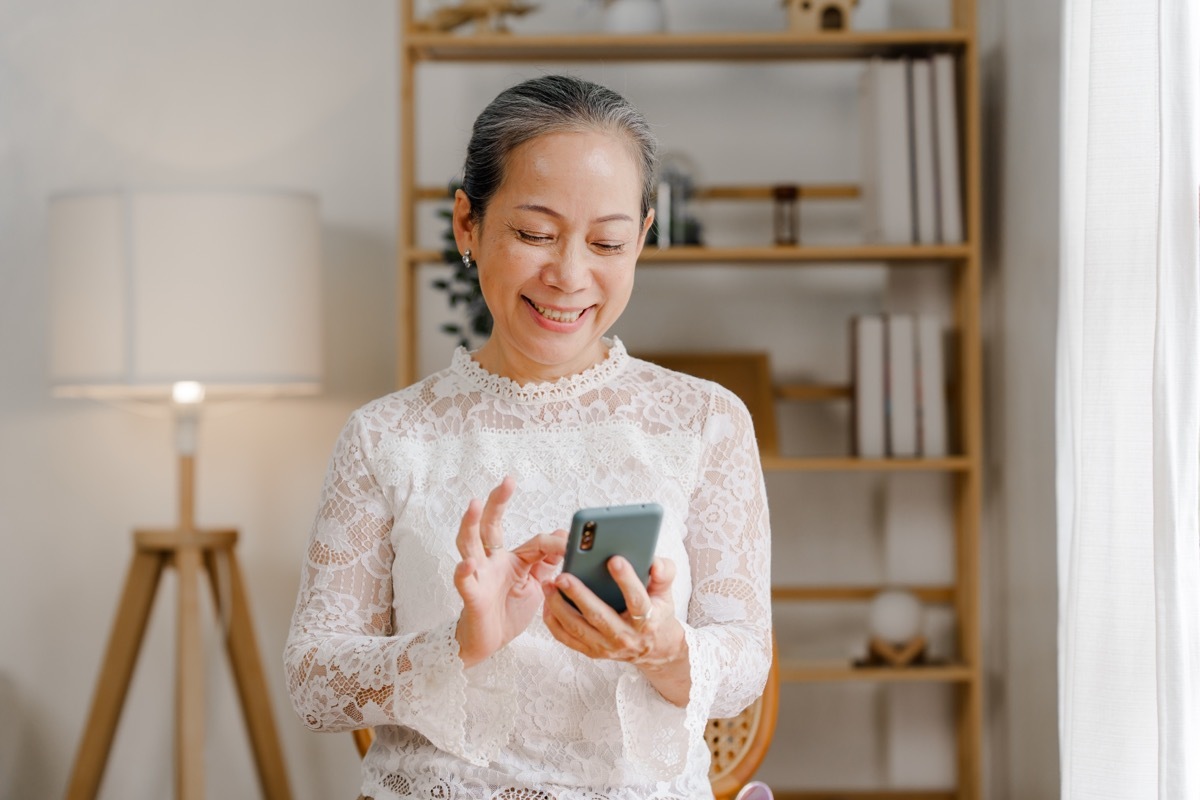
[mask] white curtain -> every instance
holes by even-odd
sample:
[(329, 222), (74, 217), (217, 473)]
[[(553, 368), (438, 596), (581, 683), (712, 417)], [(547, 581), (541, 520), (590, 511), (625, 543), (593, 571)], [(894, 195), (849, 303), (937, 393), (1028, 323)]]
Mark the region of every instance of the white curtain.
[(1058, 353), (1059, 676), (1062, 797), (1200, 800), (1200, 282), (1200, 128), (1197, 115), (1200, 75), (1200, 2), (1196, 0), (1065, 0), (1062, 138), (1062, 251)]

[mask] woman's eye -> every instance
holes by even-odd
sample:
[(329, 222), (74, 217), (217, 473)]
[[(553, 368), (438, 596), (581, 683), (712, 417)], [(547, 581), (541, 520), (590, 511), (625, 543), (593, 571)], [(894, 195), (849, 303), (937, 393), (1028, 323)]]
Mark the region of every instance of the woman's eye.
[(550, 242), (552, 237), (548, 235), (522, 230), (518, 230), (518, 235), (522, 240), (533, 243), (545, 243)]
[(592, 245), (599, 250), (606, 253), (618, 253), (623, 251), (625, 247), (625, 242), (597, 242)]

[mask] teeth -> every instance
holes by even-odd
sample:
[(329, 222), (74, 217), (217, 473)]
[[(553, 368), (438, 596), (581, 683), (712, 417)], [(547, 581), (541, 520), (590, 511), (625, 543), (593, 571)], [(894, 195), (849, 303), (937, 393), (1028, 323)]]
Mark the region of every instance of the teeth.
[(544, 317), (551, 320), (566, 323), (570, 323), (576, 321), (583, 312), (580, 310), (563, 312), (541, 306), (531, 301), (536, 310)]

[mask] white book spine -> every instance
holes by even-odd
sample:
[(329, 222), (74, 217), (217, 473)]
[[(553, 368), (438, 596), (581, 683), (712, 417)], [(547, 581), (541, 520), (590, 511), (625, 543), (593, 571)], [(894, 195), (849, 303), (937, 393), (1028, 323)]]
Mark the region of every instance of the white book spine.
[(963, 226), (959, 158), (958, 117), (956, 96), (954, 57), (948, 54), (935, 54), (932, 59), (933, 93), (934, 113), (936, 121), (935, 135), (937, 151), (936, 168), (940, 218), (941, 241), (950, 244), (963, 242)]
[(856, 455), (865, 458), (883, 458), (887, 452), (885, 417), (885, 339), (883, 318), (875, 316), (859, 316), (852, 319), (852, 337), (854, 400), (854, 438)]
[(948, 454), (943, 333), (940, 321), (929, 315), (920, 315), (916, 322), (916, 366), (918, 378), (918, 421), (920, 452), (925, 457), (944, 457)]
[(859, 96), (861, 161), (860, 168), (861, 202), (864, 237), (867, 242), (879, 242), (882, 237), (879, 215), (879, 132), (875, 96), (878, 88), (881, 59), (873, 58), (866, 63), (861, 79)]
[(666, 249), (670, 247), (671, 241), (671, 204), (672, 200), (671, 193), (671, 184), (667, 181), (663, 181), (658, 184), (655, 209), (655, 223), (657, 227), (657, 244), (659, 249)]
[(860, 111), (862, 154), (861, 178), (864, 235), (868, 242), (892, 244), (907, 244), (913, 241), (912, 159), (910, 145), (907, 64), (903, 60), (874, 58), (868, 62), (862, 81)]
[(889, 315), (886, 321), (886, 400), (889, 455), (903, 458), (917, 456), (917, 429), (914, 319), (909, 315)]
[(903, 60), (881, 60), (874, 95), (876, 106), (875, 135), (879, 141), (878, 158), (878, 199), (881, 243), (911, 243), (913, 238), (912, 177), (907, 70), (907, 62)]
[(911, 115), (913, 139), (913, 173), (914, 185), (916, 242), (923, 244), (937, 243), (939, 224), (936, 197), (934, 122), (931, 69), (929, 60), (921, 58), (911, 61), (911, 94), (912, 100)]

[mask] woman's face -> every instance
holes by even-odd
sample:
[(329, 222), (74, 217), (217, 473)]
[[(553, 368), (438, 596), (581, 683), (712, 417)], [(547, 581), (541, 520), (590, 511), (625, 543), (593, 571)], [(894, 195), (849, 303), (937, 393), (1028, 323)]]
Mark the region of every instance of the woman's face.
[(492, 336), (476, 355), (482, 367), (522, 383), (544, 381), (579, 372), (600, 361), (606, 353), (600, 339), (625, 309), (633, 287), (634, 269), (653, 215), (640, 223), (641, 177), (628, 143), (612, 134), (591, 131), (551, 133), (526, 142), (511, 153), (505, 177), (478, 225), (470, 219), (470, 203), (460, 190), (455, 197), (454, 231), (460, 252), (469, 249), (478, 267), (481, 289), (494, 320)]

